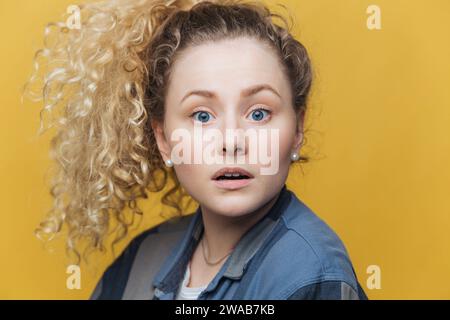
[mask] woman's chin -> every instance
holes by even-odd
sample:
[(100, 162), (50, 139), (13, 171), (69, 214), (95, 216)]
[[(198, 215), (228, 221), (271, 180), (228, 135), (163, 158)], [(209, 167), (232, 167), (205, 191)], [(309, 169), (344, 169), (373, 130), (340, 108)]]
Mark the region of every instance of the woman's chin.
[(256, 199), (251, 199), (247, 196), (240, 199), (235, 199), (234, 201), (230, 199), (222, 199), (215, 201), (213, 207), (212, 205), (208, 211), (218, 215), (231, 218), (244, 216), (255, 211), (258, 207), (258, 205), (253, 203)]

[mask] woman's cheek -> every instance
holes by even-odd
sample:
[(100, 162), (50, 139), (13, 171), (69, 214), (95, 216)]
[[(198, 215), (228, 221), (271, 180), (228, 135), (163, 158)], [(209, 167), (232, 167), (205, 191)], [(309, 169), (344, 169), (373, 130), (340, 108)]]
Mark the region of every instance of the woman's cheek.
[[(275, 140), (274, 142), (278, 144), (278, 153), (280, 164), (286, 157), (290, 158), (290, 154), (293, 144), (295, 137), (295, 118), (295, 114), (289, 110), (282, 110), (273, 114), (271, 119), (265, 127), (270, 130), (276, 130), (278, 134), (269, 134), (268, 137), (274, 136), (278, 136), (278, 139), (271, 138), (271, 140)], [(272, 141), (269, 142), (272, 143)]]
[(194, 176), (194, 181), (199, 175), (195, 167), (199, 167), (198, 166), (187, 164), (180, 164), (175, 166), (175, 171), (178, 178), (178, 179), (184, 183), (190, 183), (188, 182), (193, 180), (192, 179)]
[(286, 128), (280, 129), (279, 140), (279, 150), (280, 164), (287, 159), (289, 160), (290, 158), (290, 154), (293, 150), (292, 149), (295, 137), (294, 133), (295, 129), (294, 127), (287, 126)]

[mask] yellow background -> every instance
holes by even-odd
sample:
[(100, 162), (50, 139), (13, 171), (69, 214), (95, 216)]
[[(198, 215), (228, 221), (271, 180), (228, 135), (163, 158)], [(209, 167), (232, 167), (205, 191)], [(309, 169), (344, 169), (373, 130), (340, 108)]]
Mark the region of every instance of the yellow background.
[[(310, 51), (316, 74), (309, 118), (311, 122), (310, 144), (315, 159), (304, 167), (304, 177), (298, 169), (291, 172), (287, 185), (336, 231), (347, 246), (360, 282), (371, 299), (418, 298), (450, 299), (450, 204), (449, 200), (450, 162), (450, 1), (444, 0), (369, 0), (292, 0), (280, 2), (287, 4), (296, 18), (295, 33)], [(82, 290), (66, 290), (65, 258), (61, 239), (53, 244), (53, 254), (46, 251), (32, 232), (52, 203), (44, 181), (44, 175), (49, 164), (48, 153), (49, 132), (37, 139), (39, 105), (28, 101), (20, 105), (20, 87), (30, 75), (33, 52), (42, 46), (43, 28), (47, 22), (59, 19), (72, 1), (64, 0), (0, 0), (0, 103), (1, 196), (0, 249), (0, 298), (9, 299), (87, 299), (102, 271), (112, 260), (111, 255), (100, 257), (87, 272), (82, 265)], [(137, 233), (159, 222), (158, 197), (141, 204), (146, 214), (140, 227), (132, 232), (120, 249)], [(366, 26), (366, 7), (371, 4), (380, 5), (382, 29), (370, 31)], [(366, 267), (373, 264), (381, 267), (381, 290), (369, 290), (366, 286)]]

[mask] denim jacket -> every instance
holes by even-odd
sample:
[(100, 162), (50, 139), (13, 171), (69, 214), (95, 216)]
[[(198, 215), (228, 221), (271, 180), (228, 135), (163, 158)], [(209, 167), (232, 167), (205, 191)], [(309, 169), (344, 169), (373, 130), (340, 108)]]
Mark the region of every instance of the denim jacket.
[[(333, 230), (284, 185), (275, 203), (266, 215), (250, 228), (242, 237), (233, 251), (214, 278), (200, 294), (197, 300), (259, 300), (314, 299), (368, 299), (360, 285), (345, 247)], [(175, 298), (182, 282), (186, 268), (203, 231), (202, 215), (200, 205), (193, 214), (171, 219), (142, 233), (132, 240), (120, 256), (107, 268), (92, 294), (90, 299), (138, 299), (171, 300)]]

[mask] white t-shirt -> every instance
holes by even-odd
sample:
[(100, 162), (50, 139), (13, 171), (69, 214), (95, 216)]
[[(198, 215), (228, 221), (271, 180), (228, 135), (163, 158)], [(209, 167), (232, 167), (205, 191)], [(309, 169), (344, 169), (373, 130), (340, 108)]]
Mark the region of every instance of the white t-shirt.
[(182, 284), (180, 288), (176, 297), (176, 300), (196, 300), (200, 293), (205, 289), (206, 289), (207, 285), (199, 287), (187, 287), (186, 285), (188, 284), (190, 277), (190, 261), (187, 266)]

